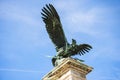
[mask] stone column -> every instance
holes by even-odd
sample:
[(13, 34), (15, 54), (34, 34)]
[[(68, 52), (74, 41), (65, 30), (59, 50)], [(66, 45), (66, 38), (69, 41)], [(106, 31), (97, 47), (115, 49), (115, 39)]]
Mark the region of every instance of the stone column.
[(53, 68), (53, 70), (51, 70), (48, 74), (44, 76), (42, 80), (86, 80), (86, 75), (90, 72), (91, 72), (93, 68), (86, 65), (72, 58), (65, 58), (59, 65)]

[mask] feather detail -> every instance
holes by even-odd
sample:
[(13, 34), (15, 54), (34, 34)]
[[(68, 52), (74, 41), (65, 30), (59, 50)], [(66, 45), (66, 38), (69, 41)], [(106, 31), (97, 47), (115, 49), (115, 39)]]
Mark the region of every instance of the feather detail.
[(59, 16), (56, 10), (53, 6), (54, 5), (50, 4), (48, 6), (47, 4), (45, 8), (44, 6), (41, 13), (42, 17), (42, 18), (44, 22), (46, 25), (46, 29), (48, 33), (50, 38), (54, 44), (57, 48), (60, 48), (65, 46), (67, 42), (64, 32), (62, 28), (62, 24), (61, 24)]

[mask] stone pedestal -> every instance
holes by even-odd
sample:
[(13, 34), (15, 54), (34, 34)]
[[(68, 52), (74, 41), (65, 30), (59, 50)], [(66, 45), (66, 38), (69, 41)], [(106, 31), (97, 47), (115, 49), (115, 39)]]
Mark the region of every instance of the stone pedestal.
[(59, 65), (53, 68), (53, 70), (51, 70), (48, 74), (44, 76), (42, 80), (86, 80), (86, 75), (90, 72), (91, 72), (93, 68), (86, 65), (72, 58), (65, 58)]

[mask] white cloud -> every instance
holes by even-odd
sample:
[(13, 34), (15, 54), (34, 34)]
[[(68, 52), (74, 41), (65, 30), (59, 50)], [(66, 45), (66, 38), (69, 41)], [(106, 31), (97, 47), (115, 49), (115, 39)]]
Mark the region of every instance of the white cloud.
[[(10, 4), (8, 3), (0, 3), (0, 17), (3, 21), (5, 20), (8, 25), (9, 23), (9, 28), (10, 28), (14, 31), (10, 32), (12, 33), (12, 35), (8, 34), (11, 36), (24, 42), (26, 41), (26, 43), (33, 44), (36, 46), (43, 45), (43, 46), (47, 44), (48, 42), (49, 41), (45, 40), (45, 36), (41, 35), (44, 34), (43, 27), (44, 29), (44, 25), (43, 25), (44, 23), (40, 21), (42, 20), (40, 15), (40, 11), (35, 9), (33, 10), (32, 8), (31, 11), (29, 7), (29, 9), (19, 5), (15, 5), (11, 3)], [(10, 21), (14, 22), (12, 24), (6, 21)], [(44, 41), (47, 43), (42, 43), (40, 42)], [(17, 37), (14, 37), (15, 35)]]
[[(75, 7), (76, 9), (78, 5), (80, 2), (80, 0), (79, 1), (79, 3), (76, 1), (71, 0), (67, 1), (63, 0), (58, 0), (54, 2), (54, 4), (57, 8), (55, 9), (59, 8), (58, 9), (63, 11), (70, 10), (75, 10)], [(73, 6), (74, 6), (74, 7), (73, 8)]]
[[(103, 32), (105, 31), (102, 29), (104, 29), (103, 25), (105, 26), (109, 23), (109, 19), (106, 23), (106, 20), (104, 18), (105, 15), (107, 15), (105, 10), (102, 10), (102, 8), (94, 8), (90, 9), (90, 10), (86, 12), (78, 11), (80, 10), (72, 12), (67, 14), (65, 18), (65, 22), (67, 23), (69, 28), (67, 28), (71, 30), (72, 28), (72, 32), (80, 32), (96, 37), (98, 37), (99, 34), (99, 38), (101, 36), (107, 36), (110, 34), (106, 32), (108, 31)], [(96, 23), (98, 25), (97, 27), (99, 28), (96, 28)], [(103, 35), (101, 33), (107, 33)]]
[[(63, 1), (59, 0), (61, 1), (56, 1), (55, 6), (58, 8), (55, 8), (60, 10), (58, 11), (60, 15), (61, 19), (61, 20), (64, 24), (62, 25), (66, 27), (63, 28), (67, 28), (71, 33), (81, 32), (85, 34), (87, 34), (94, 37), (98, 37), (99, 34), (99, 37), (106, 37), (110, 36), (110, 32), (108, 31), (107, 31), (106, 27), (102, 27), (105, 26), (109, 26), (109, 23), (113, 23), (110, 19), (108, 15), (108, 13), (112, 15), (112, 10), (109, 8), (101, 6), (92, 6), (88, 8), (88, 6), (86, 9), (86, 1), (79, 0), (73, 1), (74, 0), (67, 1), (61, 0)], [(106, 34), (101, 34), (104, 33)]]
[(7, 19), (17, 21), (21, 23), (22, 22), (23, 22), (30, 25), (35, 25), (33, 26), (37, 25), (37, 26), (41, 23), (39, 21), (35, 19), (33, 15), (36, 13), (33, 12), (32, 14), (32, 10), (30, 11), (26, 9), (28, 8), (24, 8), (24, 7), (12, 4), (4, 3), (0, 3), (0, 18), (3, 18), (7, 20)]
[(0, 68), (0, 71), (6, 71), (19, 72), (39, 72), (41, 71), (29, 70), (17, 69), (4, 68)]
[(45, 57), (50, 58), (52, 58), (54, 56), (46, 55), (45, 56)]

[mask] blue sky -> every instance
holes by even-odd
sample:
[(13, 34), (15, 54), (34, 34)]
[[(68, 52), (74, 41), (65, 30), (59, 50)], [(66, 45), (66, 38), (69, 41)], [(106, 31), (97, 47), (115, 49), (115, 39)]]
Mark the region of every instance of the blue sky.
[(94, 68), (92, 72), (91, 73), (87, 75), (87, 79), (90, 80), (120, 80), (120, 25), (120, 1), (118, 0), (0, 0), (0, 80), (41, 80), (44, 75), (50, 71), (53, 67), (51, 63), (51, 56), (54, 56), (56, 53), (55, 48), (50, 39), (49, 38), (44, 26), (45, 26), (41, 18), (41, 14), (40, 14), (42, 7), (46, 5), (44, 4), (52, 3), (57, 10), (60, 16), (64, 31), (67, 38), (70, 43), (72, 38), (76, 39), (79, 44), (83, 43), (87, 43), (93, 46), (93, 48), (90, 52), (83, 56), (75, 56), (81, 59), (85, 60), (85, 62), (84, 63)]

